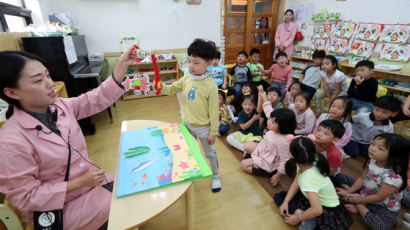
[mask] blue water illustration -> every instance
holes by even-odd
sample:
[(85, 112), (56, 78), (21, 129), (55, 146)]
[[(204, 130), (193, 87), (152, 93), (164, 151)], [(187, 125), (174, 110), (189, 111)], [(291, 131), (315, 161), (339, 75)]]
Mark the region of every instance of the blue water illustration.
[[(152, 127), (150, 128), (130, 131), (122, 133), (117, 183), (117, 197), (119, 197), (166, 185), (172, 183), (173, 156), (170, 150), (165, 143), (164, 135), (158, 127)], [(143, 150), (142, 154), (132, 155), (133, 157), (127, 157), (130, 152), (135, 151), (135, 149)]]

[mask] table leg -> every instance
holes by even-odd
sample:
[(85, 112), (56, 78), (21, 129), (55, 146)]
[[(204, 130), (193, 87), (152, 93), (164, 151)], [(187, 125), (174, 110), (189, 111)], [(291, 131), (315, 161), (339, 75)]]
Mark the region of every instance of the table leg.
[(185, 195), (186, 209), (186, 222), (187, 228), (188, 230), (192, 230), (196, 227), (194, 225), (195, 221), (194, 212), (194, 187), (193, 189), (194, 184), (192, 184), (188, 190)]

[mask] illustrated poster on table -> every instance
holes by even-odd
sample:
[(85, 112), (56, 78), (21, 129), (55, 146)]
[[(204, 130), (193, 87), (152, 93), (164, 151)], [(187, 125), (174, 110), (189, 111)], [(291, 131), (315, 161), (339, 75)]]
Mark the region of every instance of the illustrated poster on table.
[(409, 33), (410, 27), (409, 25), (387, 25), (385, 24), (380, 36), (380, 42), (393, 43), (402, 44), (406, 43), (409, 37)]
[(358, 28), (357, 30), (355, 39), (358, 39), (367, 41), (376, 42), (378, 39), (381, 32), (382, 26), (382, 24), (375, 24), (361, 23)]
[(409, 61), (410, 55), (409, 56), (410, 49), (410, 45), (408, 44), (403, 45), (395, 44), (383, 44), (383, 46), (382, 50), (380, 54), (380, 60), (397, 61), (405, 62)]
[(358, 56), (362, 57), (369, 58), (373, 52), (375, 45), (375, 43), (371, 42), (364, 41), (360, 40), (354, 40), (351, 45), (350, 48), (350, 54), (355, 55), (353, 56)]
[(119, 197), (154, 189), (169, 185), (202, 179), (211, 176), (212, 173), (195, 142), (189, 132), (183, 124), (169, 124), (171, 125), (158, 126), (125, 132), (123, 132), (121, 138), (117, 177), (116, 196)]
[(343, 38), (350, 39), (353, 34), (355, 30), (356, 26), (356, 24), (351, 22), (338, 22), (336, 26), (333, 33), (333, 36), (341, 38)]

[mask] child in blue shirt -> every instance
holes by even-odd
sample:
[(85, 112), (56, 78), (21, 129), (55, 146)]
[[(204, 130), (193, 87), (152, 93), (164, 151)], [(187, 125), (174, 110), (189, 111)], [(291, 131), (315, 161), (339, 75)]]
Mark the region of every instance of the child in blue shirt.
[(228, 95), (230, 95), (234, 94), (233, 88), (229, 87), (227, 81), (227, 77), (225, 68), (219, 64), (221, 53), (218, 51), (216, 51), (216, 54), (212, 61), (212, 65), (206, 70), (210, 73), (210, 76), (214, 81), (217, 85), (219, 89), (227, 89), (228, 91)]
[(246, 82), (251, 82), (252, 80), (252, 75), (250, 70), (248, 66), (246, 66), (248, 55), (245, 51), (241, 51), (238, 53), (237, 60), (237, 64), (231, 69), (230, 74), (230, 75), (235, 77), (234, 84), (235, 95), (239, 95), (240, 94), (242, 87), (242, 85)]

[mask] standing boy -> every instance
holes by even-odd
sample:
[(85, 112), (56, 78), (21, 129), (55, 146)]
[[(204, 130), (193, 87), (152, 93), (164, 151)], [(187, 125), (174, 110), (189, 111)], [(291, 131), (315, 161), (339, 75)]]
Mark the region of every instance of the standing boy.
[(266, 91), (269, 86), (269, 83), (268, 83), (262, 79), (262, 73), (259, 68), (263, 69), (264, 68), (262, 64), (260, 62), (259, 64), (260, 56), (260, 50), (256, 48), (255, 48), (250, 51), (250, 62), (249, 62), (246, 64), (249, 68), (251, 72), (252, 76), (252, 82), (257, 86), (262, 85), (265, 91)]
[(205, 154), (209, 160), (213, 174), (212, 183), (212, 192), (219, 192), (221, 189), (221, 184), (218, 172), (218, 161), (214, 143), (219, 126), (218, 109), (218, 91), (217, 86), (210, 76), (207, 69), (211, 64), (216, 52), (215, 42), (209, 41), (205, 41), (201, 39), (195, 39), (188, 48), (188, 56), (190, 74), (186, 75), (177, 81), (170, 85), (162, 85), (162, 94), (173, 95), (182, 91), (182, 105), (183, 109), (182, 116), (183, 121), (194, 138), (198, 137), (200, 141)]
[(299, 78), (299, 81), (301, 81), (301, 90), (306, 92), (310, 95), (311, 99), (316, 92), (316, 90), (320, 87), (321, 79), (321, 64), (323, 59), (326, 55), (325, 51), (321, 50), (315, 50), (312, 55), (313, 63), (313, 65), (310, 65), (303, 70), (301, 78)]
[(383, 133), (393, 133), (393, 125), (389, 118), (394, 117), (401, 108), (401, 102), (393, 96), (389, 95), (380, 97), (376, 100), (374, 105), (373, 112), (369, 113), (361, 113), (356, 115), (352, 117), (352, 134), (350, 142), (344, 147), (345, 152), (351, 156), (354, 157), (360, 154), (360, 155), (368, 159), (368, 149), (370, 144), (376, 135)]
[(371, 76), (374, 70), (374, 62), (366, 60), (362, 60), (355, 65), (355, 70), (356, 74), (355, 78), (351, 81), (350, 86), (348, 90), (348, 94), (351, 98), (353, 103), (353, 110), (357, 110), (357, 114), (362, 113), (367, 113), (373, 111), (373, 104), (376, 99), (376, 96), (378, 88), (378, 81)]
[(246, 63), (248, 58), (248, 54), (244, 51), (240, 51), (238, 54), (237, 59), (237, 64), (231, 69), (230, 74), (230, 75), (235, 77), (234, 84), (234, 89), (237, 97), (240, 94), (242, 86), (245, 82), (251, 82), (252, 80), (252, 75), (250, 69), (246, 65)]

